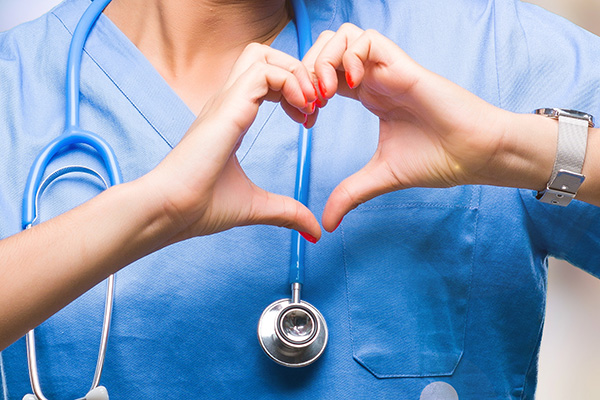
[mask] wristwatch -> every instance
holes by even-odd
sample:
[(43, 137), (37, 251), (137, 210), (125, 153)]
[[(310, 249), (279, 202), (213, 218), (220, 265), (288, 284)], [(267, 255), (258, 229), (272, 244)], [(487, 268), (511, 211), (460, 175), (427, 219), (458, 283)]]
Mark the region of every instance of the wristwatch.
[(534, 113), (558, 120), (558, 145), (553, 170), (546, 189), (537, 193), (537, 199), (545, 203), (562, 206), (567, 206), (575, 196), (585, 177), (581, 174), (585, 158), (589, 128), (594, 127), (594, 119), (592, 115), (579, 111), (555, 108), (542, 108), (534, 111)]

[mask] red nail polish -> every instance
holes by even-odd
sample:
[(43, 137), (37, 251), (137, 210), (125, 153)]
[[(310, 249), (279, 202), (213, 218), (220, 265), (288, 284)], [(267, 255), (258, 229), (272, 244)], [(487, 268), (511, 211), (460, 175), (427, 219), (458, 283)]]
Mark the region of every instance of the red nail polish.
[(348, 70), (347, 72), (346, 70), (345, 74), (346, 80), (348, 84), (348, 86), (352, 89), (354, 89), (355, 84)]
[(321, 97), (325, 98), (327, 93), (326, 94), (326, 90), (321, 81), (319, 80), (318, 82), (319, 90), (321, 94)]
[(314, 101), (310, 103), (310, 107), (311, 111), (309, 112), (314, 113), (316, 106), (316, 102)]
[(299, 232), (302, 237), (308, 241), (314, 244), (316, 244), (317, 240), (316, 238), (312, 236), (307, 233), (301, 232)]
[(315, 102), (317, 107), (322, 108), (323, 106), (323, 102), (319, 99), (321, 98), (317, 98), (317, 100)]
[(343, 217), (338, 223), (334, 229), (334, 231), (338, 229), (341, 224), (343, 220)]

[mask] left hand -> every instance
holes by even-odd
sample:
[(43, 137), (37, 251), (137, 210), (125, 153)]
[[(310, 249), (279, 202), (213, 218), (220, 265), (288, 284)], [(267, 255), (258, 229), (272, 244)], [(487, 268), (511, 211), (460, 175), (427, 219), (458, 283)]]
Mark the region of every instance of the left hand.
[[(335, 229), (345, 214), (362, 203), (381, 194), (411, 187), (445, 187), (489, 181), (489, 173), (496, 165), (495, 156), (503, 138), (500, 121), (507, 112), (493, 106), (448, 80), (421, 67), (393, 42), (375, 31), (365, 31), (351, 24), (345, 24), (336, 32), (323, 32), (303, 61), (318, 79), (322, 105), (337, 93), (358, 100), (380, 119), (380, 134), (378, 147), (370, 162), (355, 174), (347, 178), (332, 192), (323, 212), (322, 222), (325, 229), (331, 231)], [(484, 126), (492, 129), (481, 130)], [(493, 171), (499, 175), (503, 171)]]

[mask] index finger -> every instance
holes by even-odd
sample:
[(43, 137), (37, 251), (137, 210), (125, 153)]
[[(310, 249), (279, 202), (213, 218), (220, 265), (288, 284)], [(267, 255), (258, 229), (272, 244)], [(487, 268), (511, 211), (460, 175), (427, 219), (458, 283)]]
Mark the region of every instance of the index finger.
[(318, 80), (322, 96), (328, 99), (334, 96), (338, 89), (343, 90), (343, 95), (355, 98), (353, 92), (344, 79), (339, 79), (339, 72), (344, 71), (344, 66), (343, 62), (344, 56), (350, 45), (353, 42), (363, 34), (364, 30), (350, 23), (346, 23), (341, 26), (339, 30), (324, 43), (313, 63), (314, 73)]
[[(317, 59), (322, 50), (328, 42), (336, 33), (330, 30), (325, 30), (320, 34), (318, 38), (311, 47), (302, 60), (302, 62), (305, 66), (308, 71), (313, 83), (314, 87), (320, 87), (319, 82), (316, 74), (315, 73), (314, 66)], [(317, 92), (318, 98), (317, 105), (321, 108), (325, 106), (327, 102), (327, 99), (319, 93)], [(319, 92), (322, 90), (319, 88)]]
[(246, 47), (233, 66), (229, 76), (225, 85), (226, 88), (233, 86), (242, 75), (247, 72), (248, 68), (257, 63), (261, 63), (267, 65), (273, 65), (290, 72), (297, 78), (303, 93), (309, 103), (315, 101), (316, 97), (315, 90), (308, 72), (304, 65), (297, 59), (287, 54), (268, 46), (256, 43), (251, 43)]

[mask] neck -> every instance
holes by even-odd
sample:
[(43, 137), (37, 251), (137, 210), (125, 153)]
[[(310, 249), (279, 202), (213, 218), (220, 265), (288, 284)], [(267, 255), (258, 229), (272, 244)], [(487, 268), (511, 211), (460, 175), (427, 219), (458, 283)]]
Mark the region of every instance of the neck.
[[(216, 91), (224, 82), (231, 67), (246, 45), (252, 42), (270, 44), (287, 23), (291, 16), (285, 0), (113, 0), (104, 12), (115, 24), (139, 49), (194, 112), (198, 113), (208, 96), (198, 96), (198, 89), (204, 93)], [(193, 86), (195, 94), (190, 93)], [(195, 101), (198, 97), (204, 98)]]

